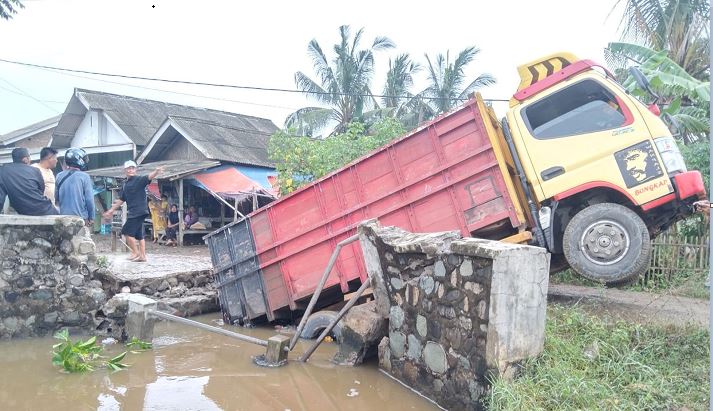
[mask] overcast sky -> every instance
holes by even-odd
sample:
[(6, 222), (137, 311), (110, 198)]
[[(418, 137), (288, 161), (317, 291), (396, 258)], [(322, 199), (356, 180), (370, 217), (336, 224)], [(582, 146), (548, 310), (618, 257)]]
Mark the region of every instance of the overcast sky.
[[(389, 57), (406, 51), (421, 62), (425, 62), (424, 53), (431, 55), (450, 50), (452, 55), (472, 44), (482, 50), (467, 71), (472, 78), (486, 71), (496, 77), (497, 85), (481, 90), (485, 98), (508, 99), (519, 84), (516, 66), (546, 54), (566, 50), (580, 57), (603, 61), (603, 50), (609, 41), (616, 41), (620, 14), (617, 10), (608, 17), (615, 0), (463, 1), (320, 1), (154, 0), (22, 0), (26, 7), (10, 21), (0, 20), (0, 59), (91, 71), (160, 78), (275, 88), (294, 89), (294, 72), (301, 71), (313, 76), (306, 48), (310, 39), (317, 39), (326, 52), (338, 39), (338, 27), (343, 24), (365, 28), (364, 47), (376, 36), (388, 36), (396, 43), (397, 49), (376, 54), (377, 67), (372, 90), (381, 91)], [(181, 85), (90, 76), (77, 77), (42, 69), (23, 67), (0, 62), (0, 135), (63, 112), (75, 87), (218, 109), (269, 118), (280, 127), (291, 111), (313, 104), (302, 95)], [(414, 92), (425, 87), (425, 73), (418, 79)], [(494, 105), (501, 116), (507, 104)]]

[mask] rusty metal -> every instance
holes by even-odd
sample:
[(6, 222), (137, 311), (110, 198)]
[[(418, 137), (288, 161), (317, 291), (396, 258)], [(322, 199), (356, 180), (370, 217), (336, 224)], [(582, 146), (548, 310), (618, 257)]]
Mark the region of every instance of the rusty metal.
[(367, 288), (369, 289), (370, 281), (367, 279), (356, 292), (353, 298), (342, 308), (337, 315), (324, 330), (313, 344), (299, 359), (300, 362), (306, 362), (333, 328), (356, 303)]
[(317, 302), (332, 269), (343, 246), (344, 246), (358, 240), (359, 236), (357, 235), (353, 235), (337, 244), (324, 271), (319, 283), (304, 313), (295, 333), (290, 342), (289, 349), (292, 350), (305, 326), (308, 318)]

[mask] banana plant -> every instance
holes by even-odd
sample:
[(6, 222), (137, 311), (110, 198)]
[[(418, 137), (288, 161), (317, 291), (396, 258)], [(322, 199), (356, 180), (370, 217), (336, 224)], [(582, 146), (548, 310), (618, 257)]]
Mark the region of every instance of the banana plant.
[[(697, 79), (688, 73), (668, 56), (666, 51), (658, 51), (636, 44), (616, 42), (609, 44), (606, 51), (607, 61), (616, 73), (625, 73), (620, 69), (635, 64), (649, 81), (652, 90), (659, 96), (662, 107), (660, 118), (687, 144), (707, 136), (710, 128), (710, 120), (708, 116), (710, 104), (710, 82)], [(643, 100), (648, 99), (648, 93), (640, 89), (633, 76), (629, 75), (623, 77), (623, 86), (630, 92)]]
[(81, 340), (74, 342), (69, 338), (69, 333), (67, 329), (63, 329), (54, 334), (54, 338), (61, 341), (53, 345), (52, 360), (53, 365), (60, 367), (66, 372), (72, 373), (93, 371), (99, 366), (104, 366), (112, 371), (118, 371), (130, 366), (121, 362), (125, 357), (127, 352), (122, 353), (105, 361), (105, 357), (101, 355), (102, 347), (96, 344), (96, 337), (91, 337), (84, 341)]

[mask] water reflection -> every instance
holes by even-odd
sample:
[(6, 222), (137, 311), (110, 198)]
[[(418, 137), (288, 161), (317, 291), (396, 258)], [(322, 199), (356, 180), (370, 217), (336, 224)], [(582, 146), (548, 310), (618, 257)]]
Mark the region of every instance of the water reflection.
[[(321, 410), (325, 409), (344, 410), (388, 409), (411, 410), (436, 410), (433, 405), (379, 372), (374, 364), (356, 368), (340, 367), (329, 362), (336, 348), (334, 344), (324, 344), (306, 365), (293, 360), (308, 348), (308, 343), (298, 344), (289, 365), (276, 369), (262, 368), (253, 364), (250, 357), (264, 353), (264, 348), (177, 324), (159, 323), (156, 328), (153, 350), (138, 354), (129, 354), (125, 361), (132, 365), (128, 370), (112, 373), (102, 370), (87, 374), (61, 374), (50, 363), (51, 338), (0, 343), (0, 409), (133, 410)], [(266, 338), (275, 333), (271, 328), (243, 330), (257, 337)], [(109, 346), (107, 356), (122, 351), (122, 346)], [(207, 324), (216, 319), (214, 315), (198, 318)]]
[(157, 381), (147, 386), (144, 404), (144, 410), (155, 411), (179, 411), (186, 410), (188, 406), (193, 409), (210, 411), (217, 410), (222, 410), (212, 400), (204, 395), (205, 386), (209, 383), (210, 377), (205, 376), (203, 377), (159, 377)]

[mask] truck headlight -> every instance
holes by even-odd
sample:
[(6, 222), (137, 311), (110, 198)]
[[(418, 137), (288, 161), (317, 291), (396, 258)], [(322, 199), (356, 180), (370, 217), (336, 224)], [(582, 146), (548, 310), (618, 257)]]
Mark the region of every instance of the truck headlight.
[(681, 172), (686, 172), (687, 170), (684, 160), (673, 137), (661, 137), (654, 140), (657, 148), (666, 168), (668, 174), (675, 174)]

